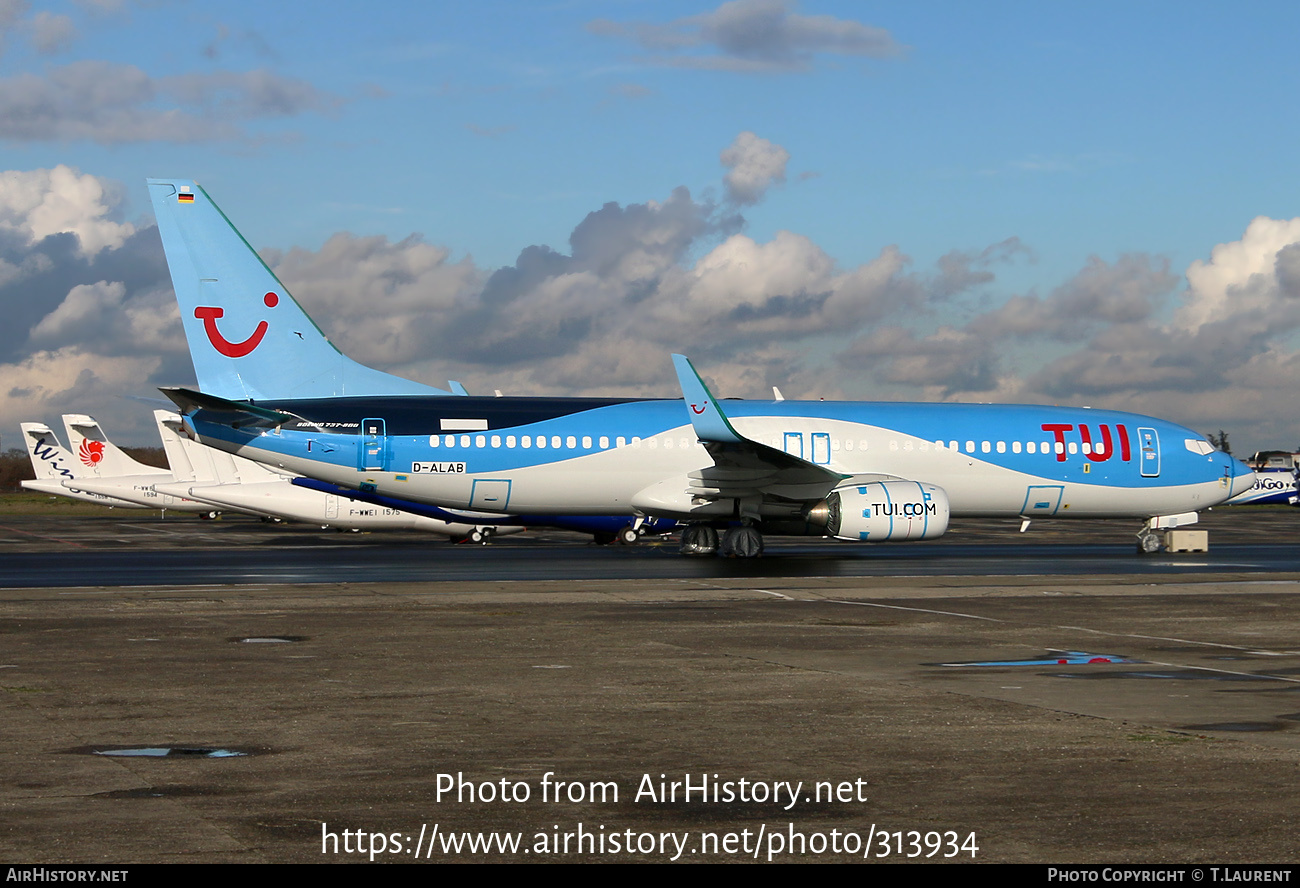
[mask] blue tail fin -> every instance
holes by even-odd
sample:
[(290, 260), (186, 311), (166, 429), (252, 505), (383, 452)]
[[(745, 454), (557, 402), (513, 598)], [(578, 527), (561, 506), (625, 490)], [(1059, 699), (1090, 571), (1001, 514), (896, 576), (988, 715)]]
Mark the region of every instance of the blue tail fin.
[(448, 392), (366, 367), (345, 356), (334, 347), (202, 188), (190, 180), (148, 179), (148, 185), (200, 390), (231, 400), (306, 398), (403, 394), (440, 395)]

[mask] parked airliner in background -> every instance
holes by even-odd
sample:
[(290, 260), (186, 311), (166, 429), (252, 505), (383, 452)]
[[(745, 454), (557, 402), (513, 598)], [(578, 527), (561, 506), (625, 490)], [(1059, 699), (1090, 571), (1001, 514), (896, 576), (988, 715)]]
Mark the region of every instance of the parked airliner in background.
[(684, 553), (753, 556), (762, 552), (762, 533), (821, 535), (856, 541), (933, 539), (945, 533), (951, 515), (996, 518), (1133, 518), (1147, 521), (1139, 548), (1158, 549), (1157, 529), (1194, 523), (1198, 512), (1252, 487), (1254, 472), (1189, 429), (1149, 417), (1103, 410), (1041, 406), (812, 401), (717, 401), (684, 356), (673, 356), (682, 399), (453, 397), (414, 390), (419, 385), (382, 374), (366, 376), (338, 353), (202, 189), (188, 180), (149, 180), (149, 187), (200, 387), (166, 390), (201, 441), (272, 467), (369, 494), (483, 512), (652, 516), (691, 522), (683, 533)]
[(77, 456), (64, 448), (49, 427), (42, 423), (20, 423), (35, 475), (35, 480), (23, 480), (20, 485), (25, 489), (116, 508), (146, 508), (135, 503), (79, 489), (75, 479), (88, 477), (95, 462), (102, 458), (102, 454), (91, 448)]
[(68, 414), (62, 417), (71, 448), (87, 466), (85, 474), (63, 483), (65, 487), (122, 500), (144, 508), (196, 513), (206, 518), (215, 518), (219, 513), (212, 505), (181, 496), (160, 492), (156, 486), (175, 480), (171, 470), (147, 465), (135, 460), (110, 441), (96, 420), (88, 415)]
[(1271, 469), (1256, 469), (1256, 480), (1252, 487), (1228, 501), (1227, 505), (1273, 505), (1277, 504), (1296, 505), (1300, 500), (1300, 479), (1295, 469)]
[(181, 427), (181, 417), (170, 411), (159, 410), (154, 413), (173, 477), (169, 482), (156, 484), (159, 494), (183, 497), (212, 507), (347, 530), (421, 530), (458, 539), (485, 541), (489, 535), (506, 535), (524, 531), (520, 524), (486, 525), (428, 517), (393, 506), (359, 504), (348, 498), (295, 485), (294, 476), (272, 471), (261, 464), (208, 447), (189, 438)]

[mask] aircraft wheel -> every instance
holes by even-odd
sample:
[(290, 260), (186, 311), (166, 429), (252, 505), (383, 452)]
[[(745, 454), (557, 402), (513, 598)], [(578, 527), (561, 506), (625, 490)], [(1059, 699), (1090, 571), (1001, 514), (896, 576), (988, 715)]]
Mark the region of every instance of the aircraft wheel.
[(471, 542), (477, 544), (485, 545), (490, 544), (493, 532), (491, 528), (475, 528), (466, 538)]
[(637, 530), (629, 526), (621, 530), (618, 535), (618, 541), (626, 545), (632, 545), (638, 543), (641, 537)]
[(719, 552), (723, 557), (752, 558), (760, 556), (764, 549), (762, 536), (759, 530), (753, 526), (729, 527), (724, 537)]
[(1159, 552), (1161, 548), (1161, 543), (1159, 534), (1152, 530), (1148, 530), (1138, 535), (1137, 546), (1137, 554), (1154, 554)]
[(707, 525), (696, 524), (687, 526), (683, 531), (680, 553), (689, 556), (712, 556), (718, 551), (718, 536), (715, 529)]

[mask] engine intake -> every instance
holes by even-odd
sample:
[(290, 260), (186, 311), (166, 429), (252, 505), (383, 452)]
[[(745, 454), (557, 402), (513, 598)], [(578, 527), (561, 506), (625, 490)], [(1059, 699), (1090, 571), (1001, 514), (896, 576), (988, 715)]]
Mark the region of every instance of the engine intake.
[(833, 491), (824, 501), (808, 511), (809, 517), (825, 518), (826, 534), (839, 539), (857, 541), (888, 541), (934, 539), (946, 532), (950, 515), (949, 501), (946, 492), (936, 485), (910, 481), (885, 481), (841, 487)]

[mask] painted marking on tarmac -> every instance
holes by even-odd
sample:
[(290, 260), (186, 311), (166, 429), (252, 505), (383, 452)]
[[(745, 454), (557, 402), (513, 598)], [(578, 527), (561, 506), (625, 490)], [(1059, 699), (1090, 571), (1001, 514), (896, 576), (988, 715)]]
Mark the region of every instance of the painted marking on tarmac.
[(1057, 651), (1044, 657), (1014, 660), (995, 660), (942, 663), (936, 664), (943, 667), (1009, 667), (1055, 665), (1133, 664), (1141, 661), (1114, 655), (1092, 653), (1076, 651)]
[(85, 544), (50, 536), (33, 533), (16, 528), (5, 526), (0, 526), (0, 530), (10, 531), (37, 539), (53, 541), (64, 544), (80, 548), (88, 548)]
[(891, 609), (948, 616), (999, 623), (1006, 622), (1003, 620), (984, 616), (922, 608), (866, 602), (831, 599), (822, 599), (830, 603)]
[(1174, 637), (1154, 636), (1132, 633), (1118, 633), (1077, 626), (1061, 626), (1056, 628), (1122, 638), (1132, 638), (1155, 641), (1169, 642), (1227, 649), (1265, 656), (1294, 656), (1300, 653), (1296, 651), (1280, 651), (1272, 652), (1236, 645), (1186, 639)]

